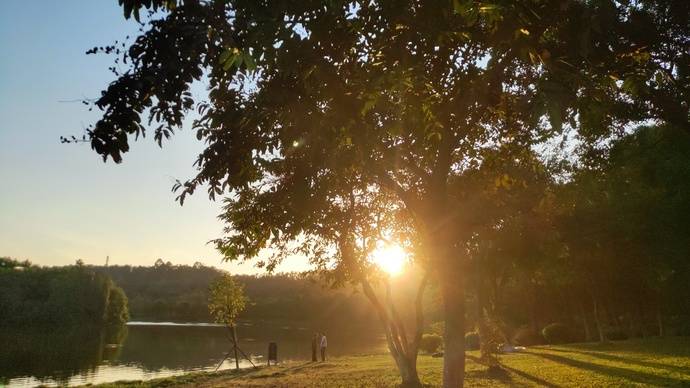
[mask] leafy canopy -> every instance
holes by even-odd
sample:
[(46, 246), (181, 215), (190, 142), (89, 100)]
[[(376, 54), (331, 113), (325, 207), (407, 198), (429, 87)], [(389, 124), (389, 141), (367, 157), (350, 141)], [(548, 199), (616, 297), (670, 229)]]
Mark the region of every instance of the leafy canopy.
[(209, 302), (208, 304), (209, 310), (216, 323), (222, 323), (231, 326), (235, 324), (240, 313), (245, 310), (247, 299), (244, 295), (243, 286), (237, 283), (233, 280), (232, 276), (228, 274), (224, 274), (209, 285)]
[[(688, 2), (679, 1), (592, 2), (543, 0), (473, 2), (458, 0), (446, 3), (419, 1), (317, 1), (265, 3), (253, 1), (191, 1), (121, 0), (126, 16), (138, 16), (142, 7), (156, 9), (145, 30), (121, 56), (129, 66), (96, 102), (104, 116), (86, 133), (95, 151), (118, 162), (129, 149), (129, 136), (145, 135), (148, 121), (158, 142), (170, 136), (195, 107), (199, 115), (193, 126), (207, 146), (197, 159), (198, 175), (177, 185), (180, 201), (204, 185), (211, 197), (230, 193), (232, 203), (274, 204), (263, 206), (278, 218), (273, 228), (255, 226), (251, 241), (234, 241), (227, 258), (252, 257), (275, 231), (296, 236), (312, 213), (342, 201), (340, 189), (355, 186), (363, 193), (372, 188), (389, 190), (409, 209), (419, 227), (432, 234), (447, 225), (450, 234), (460, 235), (470, 222), (464, 215), (473, 213), (466, 203), (450, 200), (462, 192), (462, 187), (449, 187), (449, 177), (480, 166), (488, 149), (527, 149), (571, 127), (590, 146), (632, 122), (659, 119), (688, 128)], [(209, 86), (207, 96), (192, 96), (191, 85), (198, 80)], [(238, 220), (228, 217), (232, 228)]]

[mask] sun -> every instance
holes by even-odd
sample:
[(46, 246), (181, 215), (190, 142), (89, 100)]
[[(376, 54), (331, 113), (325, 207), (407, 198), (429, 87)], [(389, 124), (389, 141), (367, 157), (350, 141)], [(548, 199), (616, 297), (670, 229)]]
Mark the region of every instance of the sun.
[(390, 275), (393, 276), (400, 274), (402, 271), (406, 262), (407, 254), (403, 248), (397, 245), (384, 245), (377, 248), (372, 254), (372, 260), (378, 267)]

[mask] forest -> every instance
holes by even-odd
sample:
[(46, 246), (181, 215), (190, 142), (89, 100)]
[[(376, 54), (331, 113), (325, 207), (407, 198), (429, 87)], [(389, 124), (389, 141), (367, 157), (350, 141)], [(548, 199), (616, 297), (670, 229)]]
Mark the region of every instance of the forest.
[[(667, 127), (645, 127), (637, 128), (611, 143), (607, 152), (596, 155), (588, 167), (569, 171), (567, 176), (538, 182), (538, 174), (532, 174), (530, 179), (514, 170), (513, 176), (522, 177), (486, 198), (512, 208), (508, 217), (480, 232), (471, 246), (473, 273), (470, 296), (475, 325), (478, 317), (493, 317), (509, 340), (511, 335), (520, 343), (528, 345), (544, 339), (542, 329), (555, 323), (551, 328), (559, 332), (552, 341), (602, 341), (652, 335), (690, 335), (690, 261), (690, 231), (685, 227), (690, 210), (690, 135), (685, 131)], [(546, 167), (537, 163), (537, 171)]]
[(0, 326), (13, 328), (30, 327), (88, 327), (100, 328), (106, 326), (116, 326), (124, 324), (129, 318), (126, 294), (108, 276), (92, 271), (79, 262), (75, 265), (62, 267), (41, 267), (33, 265), (27, 261), (20, 262), (9, 258), (0, 258)]
[[(99, 266), (89, 267), (110, 277), (125, 291), (129, 301), (129, 310), (133, 321), (211, 322), (208, 306), (208, 291), (210, 283), (225, 272), (196, 262), (193, 266), (177, 265), (159, 259), (153, 266)], [(245, 293), (249, 299), (246, 309), (240, 318), (247, 320), (265, 320), (292, 322), (299, 321), (315, 324), (336, 320), (340, 317), (349, 317), (352, 321), (364, 324), (375, 322), (375, 316), (367, 301), (362, 295), (351, 288), (333, 289), (304, 274), (290, 273), (261, 276), (245, 275), (234, 275), (235, 280), (244, 286)]]

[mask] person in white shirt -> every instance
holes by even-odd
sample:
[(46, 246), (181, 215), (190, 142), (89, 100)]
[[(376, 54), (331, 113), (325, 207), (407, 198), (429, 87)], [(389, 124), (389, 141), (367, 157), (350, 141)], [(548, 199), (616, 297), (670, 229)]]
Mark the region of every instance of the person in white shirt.
[(321, 357), (322, 362), (323, 361), (325, 361), (326, 357), (326, 349), (328, 345), (327, 338), (325, 334), (325, 333), (321, 335), (320, 345)]

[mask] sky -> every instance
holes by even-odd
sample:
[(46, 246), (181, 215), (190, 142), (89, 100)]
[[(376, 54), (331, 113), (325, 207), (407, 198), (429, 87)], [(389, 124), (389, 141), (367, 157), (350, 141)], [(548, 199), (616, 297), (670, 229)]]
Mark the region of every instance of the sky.
[[(250, 263), (241, 264), (221, 262), (221, 256), (206, 242), (221, 235), (223, 224), (217, 219), (221, 204), (209, 200), (203, 191), (199, 191), (180, 206), (171, 190), (175, 179), (184, 180), (194, 175), (193, 162), (203, 146), (189, 128), (184, 128), (160, 149), (150, 136), (131, 145), (121, 164), (104, 163), (88, 144), (60, 144), (60, 136), (82, 135), (85, 127), (97, 120), (98, 111), (89, 112), (79, 99), (96, 98), (114, 77), (107, 68), (113, 64), (113, 58), (105, 55), (85, 55), (86, 50), (137, 35), (138, 24), (134, 21), (124, 19), (116, 0), (80, 1), (74, 0), (40, 1), (6, 0), (0, 17), (0, 255), (29, 260), (38, 265), (67, 265), (80, 259), (89, 264), (103, 264), (109, 255), (110, 264), (151, 265), (159, 258), (178, 264), (192, 264), (197, 261), (236, 273), (262, 273)], [(279, 267), (278, 272), (306, 269), (303, 258), (292, 258)]]

